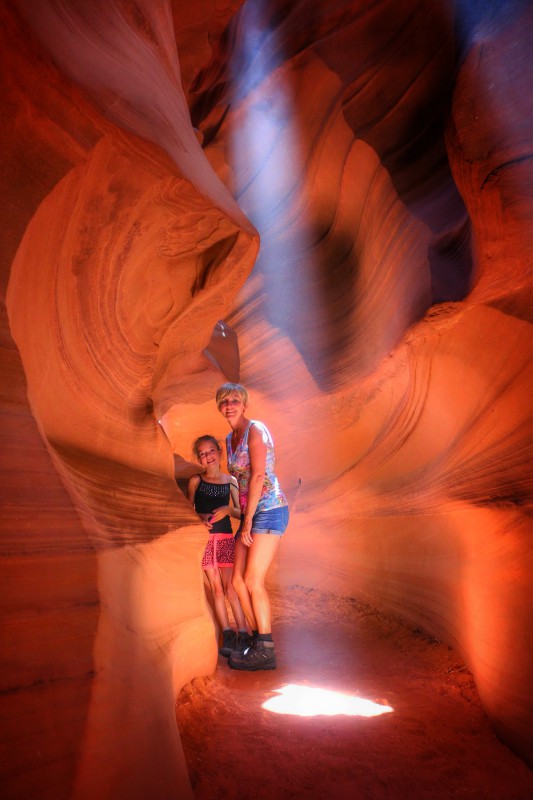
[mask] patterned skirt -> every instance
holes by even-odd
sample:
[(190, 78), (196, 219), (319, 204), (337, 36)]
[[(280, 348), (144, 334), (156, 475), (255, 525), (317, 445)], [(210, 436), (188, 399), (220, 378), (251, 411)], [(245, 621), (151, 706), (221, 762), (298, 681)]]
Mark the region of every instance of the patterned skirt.
[(202, 561), (202, 568), (228, 567), (232, 567), (234, 563), (235, 540), (233, 533), (216, 533), (210, 535), (204, 553)]

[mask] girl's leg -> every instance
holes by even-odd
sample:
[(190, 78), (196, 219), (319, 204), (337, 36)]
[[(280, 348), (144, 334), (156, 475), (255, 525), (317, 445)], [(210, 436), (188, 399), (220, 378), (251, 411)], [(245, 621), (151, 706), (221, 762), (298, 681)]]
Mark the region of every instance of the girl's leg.
[(232, 610), (235, 621), (239, 630), (242, 631), (246, 630), (246, 620), (236, 591), (232, 584), (232, 576), (233, 568), (229, 567), (225, 567), (220, 569), (223, 588)]
[(204, 569), (208, 579), (212, 593), (215, 608), (215, 612), (217, 619), (223, 631), (231, 627), (229, 621), (225, 599), (225, 595), (219, 568), (208, 567)]
[(235, 552), (232, 583), (240, 602), (241, 607), (252, 631), (257, 630), (257, 623), (253, 608), (251, 597), (244, 580), (244, 575), (249, 554), (249, 549), (244, 545), (238, 536), (235, 545)]
[(272, 626), (271, 619), (271, 605), (265, 585), (266, 575), (279, 545), (280, 536), (272, 534), (253, 534), (253, 543), (250, 548), (245, 568), (244, 581), (250, 595), (254, 614), (256, 620), (259, 633), (271, 633)]

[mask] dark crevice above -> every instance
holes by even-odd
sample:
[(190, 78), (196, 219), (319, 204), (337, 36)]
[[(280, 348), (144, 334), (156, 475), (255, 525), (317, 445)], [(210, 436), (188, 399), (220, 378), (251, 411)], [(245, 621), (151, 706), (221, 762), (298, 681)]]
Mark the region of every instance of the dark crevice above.
[(238, 338), (234, 330), (225, 321), (219, 321), (215, 326), (208, 346), (203, 351), (206, 356), (214, 365), (218, 367), (228, 380), (232, 382), (239, 382), (240, 378), (240, 360)]

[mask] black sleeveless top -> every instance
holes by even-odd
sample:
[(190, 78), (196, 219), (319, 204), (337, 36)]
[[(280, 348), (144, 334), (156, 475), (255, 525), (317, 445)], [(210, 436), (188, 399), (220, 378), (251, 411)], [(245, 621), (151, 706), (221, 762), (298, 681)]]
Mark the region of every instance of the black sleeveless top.
[[(197, 513), (204, 514), (210, 513), (219, 507), (230, 504), (230, 483), (217, 484), (204, 481), (200, 475), (200, 482), (195, 492), (194, 499), (194, 505)], [(233, 533), (229, 514), (221, 520), (213, 524), (210, 533)]]

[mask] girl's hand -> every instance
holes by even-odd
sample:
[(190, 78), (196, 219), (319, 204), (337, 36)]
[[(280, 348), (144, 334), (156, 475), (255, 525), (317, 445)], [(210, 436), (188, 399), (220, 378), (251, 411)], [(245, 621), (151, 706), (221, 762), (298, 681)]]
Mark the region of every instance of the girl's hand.
[(217, 508), (213, 511), (209, 517), (209, 520), (212, 524), (221, 520), (225, 517), (229, 515), (230, 507), (226, 505), (227, 506), (222, 506)]
[(211, 530), (212, 526), (211, 518), (212, 514), (199, 514), (200, 519), (201, 519), (209, 530)]

